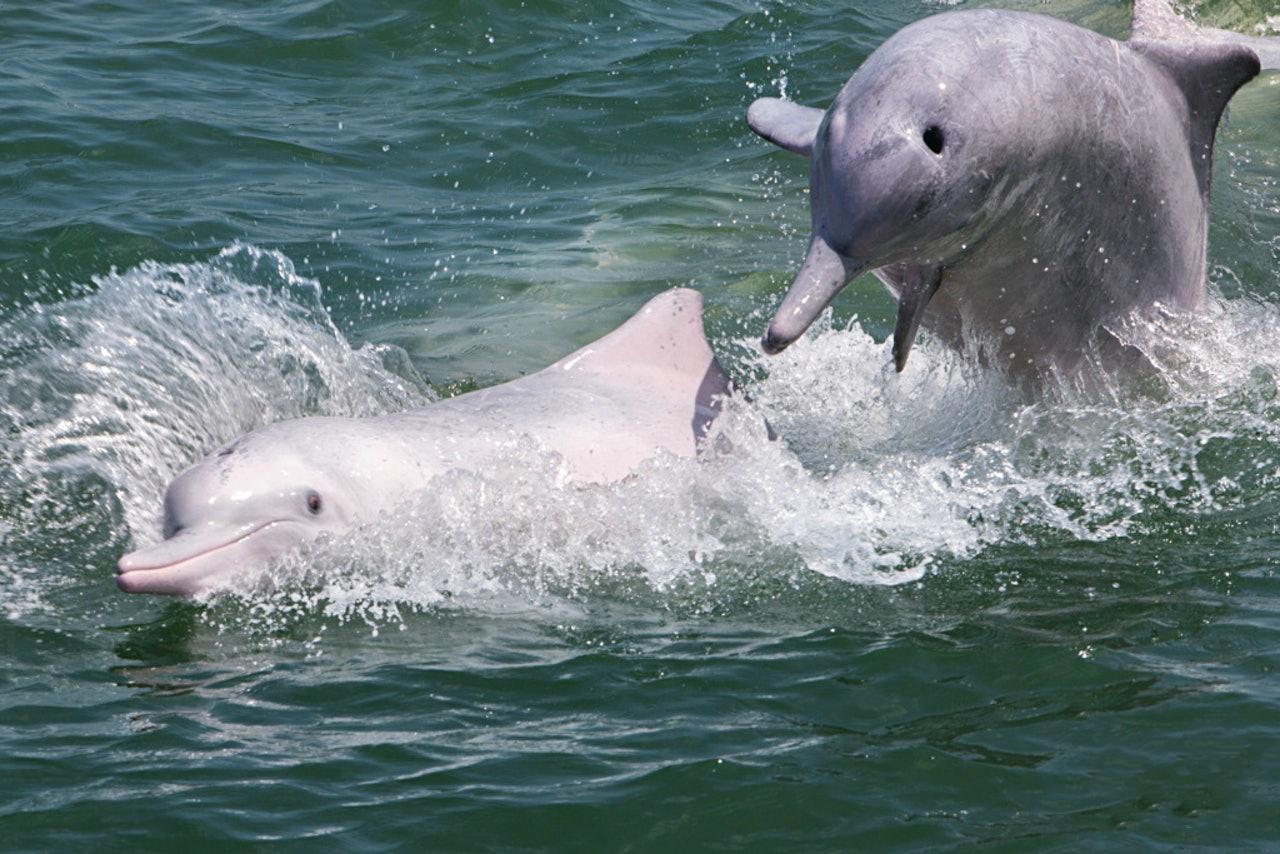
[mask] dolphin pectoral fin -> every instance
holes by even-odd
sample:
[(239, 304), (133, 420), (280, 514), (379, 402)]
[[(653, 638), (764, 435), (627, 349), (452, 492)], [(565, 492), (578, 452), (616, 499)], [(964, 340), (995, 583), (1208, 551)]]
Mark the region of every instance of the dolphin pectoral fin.
[(823, 110), (803, 106), (777, 98), (760, 98), (753, 102), (748, 110), (747, 123), (755, 133), (786, 150), (806, 156), (811, 155), (817, 132), (825, 114)]
[(914, 341), (926, 306), (941, 285), (944, 271), (940, 265), (932, 267), (909, 265), (904, 268), (903, 280), (895, 326), (892, 352), (897, 373), (902, 372)]
[(802, 335), (851, 278), (862, 270), (846, 263), (845, 259), (819, 236), (814, 236), (803, 265), (782, 303), (774, 315), (761, 342), (765, 353), (778, 354)]

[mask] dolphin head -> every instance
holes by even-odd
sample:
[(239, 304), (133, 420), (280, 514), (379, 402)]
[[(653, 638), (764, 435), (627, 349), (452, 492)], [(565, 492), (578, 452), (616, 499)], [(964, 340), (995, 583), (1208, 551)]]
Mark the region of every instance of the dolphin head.
[(259, 568), (294, 547), (325, 532), (345, 531), (364, 513), (367, 504), (356, 483), (335, 469), (332, 461), (341, 457), (342, 439), (347, 437), (342, 419), (309, 419), (278, 424), (248, 435), (224, 447), (180, 474), (168, 487), (164, 501), (164, 538), (160, 543), (126, 554), (118, 561), (117, 584), (125, 592), (190, 596), (243, 571)]
[[(991, 191), (1005, 170), (1007, 157), (990, 129), (1011, 106), (1011, 97), (992, 89), (989, 63), (1001, 61), (971, 29), (978, 21), (962, 12), (932, 17), (901, 30), (870, 56), (825, 112), (773, 99), (760, 99), (749, 109), (748, 122), (754, 131), (786, 149), (811, 156), (810, 189), (812, 236), (805, 262), (761, 342), (767, 352), (777, 353), (796, 340), (851, 279), (863, 271), (893, 265), (940, 270), (979, 236), (984, 212), (992, 207)], [(922, 311), (926, 300), (917, 292), (910, 301), (914, 312)], [(919, 317), (900, 318), (898, 327), (913, 326)], [(926, 275), (921, 290), (939, 278)]]

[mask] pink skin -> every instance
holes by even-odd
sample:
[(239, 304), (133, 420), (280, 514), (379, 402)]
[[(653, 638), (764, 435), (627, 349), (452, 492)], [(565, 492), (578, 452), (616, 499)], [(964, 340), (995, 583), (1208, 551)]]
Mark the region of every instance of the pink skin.
[(361, 505), (350, 489), (328, 476), (323, 466), (308, 462), (306, 457), (331, 458), (334, 449), (322, 446), (300, 454), (301, 439), (288, 424), (244, 438), (189, 468), (171, 483), (165, 495), (166, 540), (122, 556), (117, 565), (117, 586), (124, 592), (184, 596), (195, 596), (239, 577), (248, 577), (288, 551), (326, 531), (340, 531), (349, 528), (353, 520), (349, 511)]
[(186, 596), (197, 595), (240, 572), (261, 566), (308, 538), (307, 527), (295, 521), (283, 519), (235, 526), (212, 524), (183, 532), (154, 546), (124, 555), (117, 564), (117, 585), (123, 592)]
[(560, 460), (570, 481), (581, 484), (611, 483), (623, 479), (657, 453), (694, 457), (729, 385), (704, 338), (701, 298), (694, 290), (674, 289), (654, 297), (627, 323), (536, 374), (396, 415), (373, 418), (314, 417), (280, 422), (250, 433), (191, 467), (171, 483), (165, 495), (165, 540), (120, 558), (116, 584), (125, 592), (189, 596), (248, 579), (285, 553), (323, 533), (337, 534), (374, 519), (421, 493), (441, 473), (460, 468), (480, 471), (528, 439)]

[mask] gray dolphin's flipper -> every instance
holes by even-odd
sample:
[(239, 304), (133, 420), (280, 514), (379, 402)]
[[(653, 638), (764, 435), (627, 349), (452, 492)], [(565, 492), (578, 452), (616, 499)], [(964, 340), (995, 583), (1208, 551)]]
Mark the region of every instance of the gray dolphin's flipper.
[(1261, 70), (1280, 70), (1280, 37), (1250, 36), (1223, 29), (1198, 26), (1182, 17), (1176, 12), (1170, 0), (1135, 0), (1130, 40), (1135, 42), (1144, 41), (1173, 43), (1182, 42), (1208, 43), (1241, 46), (1251, 50), (1259, 57)]
[(789, 151), (806, 156), (811, 155), (816, 135), (825, 113), (822, 109), (806, 107), (781, 99), (768, 97), (758, 99), (752, 103), (748, 110), (747, 121), (752, 130), (760, 136)]

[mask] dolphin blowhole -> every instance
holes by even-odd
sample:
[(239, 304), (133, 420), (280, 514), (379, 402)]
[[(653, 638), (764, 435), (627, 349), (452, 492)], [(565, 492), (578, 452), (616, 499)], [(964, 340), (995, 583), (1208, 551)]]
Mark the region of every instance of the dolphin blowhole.
[(922, 138), (925, 144), (934, 154), (941, 155), (945, 146), (945, 133), (939, 125), (935, 124), (930, 124), (924, 130), (922, 134)]

